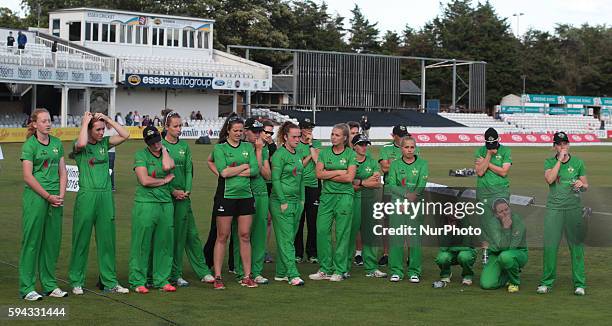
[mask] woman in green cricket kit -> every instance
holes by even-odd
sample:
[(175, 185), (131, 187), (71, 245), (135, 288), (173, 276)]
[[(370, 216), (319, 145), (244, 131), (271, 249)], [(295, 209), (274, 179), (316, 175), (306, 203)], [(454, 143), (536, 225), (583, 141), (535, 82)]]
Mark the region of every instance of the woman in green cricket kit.
[[(72, 238), (72, 251), (69, 272), (69, 281), (73, 288), (72, 292), (77, 295), (82, 295), (85, 284), (90, 241), (93, 227), (96, 231), (96, 244), (101, 285), (106, 291), (114, 293), (128, 293), (129, 290), (121, 286), (118, 282), (116, 274), (115, 247), (115, 212), (111, 178), (109, 172), (109, 149), (119, 145), (129, 138), (129, 132), (113, 120), (101, 113), (95, 113), (85, 112), (79, 136), (73, 144), (74, 155), (79, 171), (79, 189), (74, 207)], [(105, 127), (107, 123), (118, 133), (114, 137), (104, 136)]]
[(544, 294), (551, 291), (556, 277), (556, 270), (558, 247), (564, 233), (570, 251), (572, 268), (572, 276), (575, 295), (585, 295), (584, 240), (586, 229), (583, 213), (583, 206), (581, 200), (581, 193), (589, 188), (584, 161), (575, 156), (570, 155), (570, 147), (568, 135), (563, 132), (556, 132), (553, 139), (556, 155), (547, 159), (544, 164), (545, 174), (545, 179), (549, 187), (549, 192), (546, 206), (547, 210), (544, 220), (544, 238), (543, 271), (537, 293)]
[(165, 292), (173, 292), (177, 289), (169, 283), (173, 260), (174, 228), (174, 208), (171, 193), (172, 189), (170, 184), (175, 177), (171, 172), (175, 166), (174, 161), (162, 143), (159, 131), (155, 127), (149, 126), (143, 130), (143, 137), (147, 147), (135, 153), (134, 169), (138, 180), (132, 213), (132, 233), (129, 266), (129, 284), (138, 293), (144, 294), (149, 292), (145, 285), (147, 280), (147, 270), (150, 257), (152, 252), (152, 267), (153, 285)]
[(205, 260), (191, 205), (191, 196), (193, 173), (192, 153), (186, 141), (179, 139), (182, 127), (181, 118), (177, 112), (169, 112), (165, 119), (165, 136), (162, 140), (162, 144), (167, 150), (175, 165), (173, 172), (174, 178), (170, 184), (174, 214), (174, 245), (172, 271), (170, 277), (179, 287), (189, 286), (189, 282), (183, 278), (183, 255), (186, 254), (191, 266), (202, 283), (214, 283), (214, 278)]
[(276, 281), (286, 281), (293, 286), (299, 286), (304, 285), (296, 265), (294, 240), (298, 229), (305, 198), (305, 189), (303, 183), (303, 175), (304, 167), (301, 153), (297, 151), (297, 147), (300, 142), (300, 128), (291, 122), (285, 122), (279, 128), (277, 139), (277, 144), (280, 146), (272, 157), (272, 192), (270, 204), (270, 210), (272, 214), (274, 231), (278, 250), (275, 278)]
[[(331, 146), (321, 150), (316, 166), (316, 176), (323, 182), (317, 219), (317, 248), (320, 265), (320, 271), (308, 276), (313, 280), (343, 281), (343, 274), (348, 273), (347, 264), (352, 216), (354, 190), (352, 185), (356, 172), (356, 165), (355, 152), (348, 147), (349, 127), (345, 124), (338, 124), (333, 127), (331, 135)], [(335, 221), (335, 231), (336, 247), (333, 251), (332, 232)]]
[(69, 294), (58, 287), (55, 272), (61, 244), (63, 206), (67, 180), (67, 173), (63, 156), (64, 152), (61, 141), (57, 138), (50, 135), (51, 127), (51, 119), (49, 113), (46, 109), (35, 109), (31, 115), (31, 122), (28, 126), (26, 140), (22, 147), (21, 159), (23, 175), (25, 186), (23, 193), (23, 233), (19, 267), (19, 291), (22, 298), (28, 301), (42, 300), (42, 296), (35, 289), (37, 272), (38, 273), (44, 294), (51, 297), (65, 297)]
[[(415, 154), (417, 148), (415, 139), (409, 137), (405, 137), (401, 139), (400, 145), (402, 153), (402, 157), (392, 162), (389, 168), (389, 172), (386, 180), (385, 191), (390, 194), (393, 202), (397, 200), (403, 201), (416, 202), (422, 200), (428, 177), (428, 162)], [(408, 271), (410, 283), (419, 283), (421, 274), (421, 265), (422, 257), (421, 238), (419, 234), (419, 227), (423, 221), (423, 217), (420, 213), (415, 216), (401, 215), (397, 212), (390, 217), (390, 227), (396, 228), (406, 224), (415, 228), (416, 234), (409, 236), (409, 243), (410, 249)], [(390, 240), (390, 245), (389, 264), (391, 277), (390, 282), (397, 282), (404, 278), (404, 236), (393, 236)]]

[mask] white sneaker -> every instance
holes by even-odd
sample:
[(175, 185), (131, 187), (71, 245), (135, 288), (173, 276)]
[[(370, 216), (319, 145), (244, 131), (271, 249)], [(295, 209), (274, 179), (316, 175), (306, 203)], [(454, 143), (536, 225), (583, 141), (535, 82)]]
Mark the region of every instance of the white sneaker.
[(281, 282), (285, 281), (283, 282), (288, 282), (288, 280), (289, 282), (288, 277), (284, 276), (286, 277), (281, 277), (275, 276), (274, 279), (276, 281)]
[(51, 292), (47, 294), (47, 296), (52, 297), (61, 298), (66, 297), (68, 296), (68, 292), (66, 292), (60, 289), (61, 288), (56, 288)]
[(107, 290), (107, 292), (114, 293), (123, 294), (127, 294), (129, 293), (129, 289), (126, 288), (121, 286), (122, 285), (117, 284), (116, 286), (112, 288)]
[(373, 272), (369, 273), (366, 274), (366, 277), (381, 278), (385, 278), (387, 277), (387, 273), (385, 273), (377, 269)]
[(203, 283), (207, 283), (211, 284), (214, 283), (215, 279), (211, 274), (209, 274), (205, 276), (201, 279), (202, 284)]
[(72, 293), (76, 295), (83, 295), (84, 293), (83, 288), (81, 287), (75, 287), (72, 289)]
[(343, 275), (337, 274), (333, 274), (329, 279), (329, 281), (334, 282), (339, 282), (344, 280), (344, 279)]
[(574, 294), (580, 296), (584, 296), (585, 294), (585, 289), (581, 287), (577, 287), (575, 290)]
[(318, 273), (311, 274), (309, 275), (309, 279), (314, 280), (330, 280), (330, 275), (327, 274), (321, 271), (316, 272)]
[(182, 278), (178, 278), (176, 281), (176, 285), (179, 287), (187, 287), (189, 286), (189, 282)]
[(38, 301), (43, 299), (43, 296), (38, 293), (35, 291), (30, 291), (24, 298), (24, 300), (29, 301)]
[(342, 274), (343, 279), (347, 279), (351, 277), (350, 273), (346, 272)]
[(270, 281), (266, 278), (260, 275), (258, 275), (258, 276), (254, 278), (255, 283), (260, 284), (268, 284), (269, 282)]
[(419, 276), (413, 275), (414, 276), (410, 276), (409, 281), (409, 282), (414, 283), (419, 283), (420, 281), (420, 280)]
[(399, 282), (401, 279), (399, 275), (395, 274), (391, 276), (389, 280), (391, 282)]
[(471, 286), (473, 283), (472, 279), (464, 278), (463, 277), (462, 284), (462, 285), (467, 286)]
[(551, 292), (552, 289), (550, 287), (543, 285), (539, 285), (536, 291), (539, 294), (546, 294), (550, 292)]
[(294, 277), (289, 283), (290, 285), (295, 286), (303, 286), (305, 284), (303, 280), (299, 277)]
[(447, 277), (441, 278), (440, 281), (444, 282), (449, 283), (451, 282), (452, 274), (451, 272), (450, 275)]

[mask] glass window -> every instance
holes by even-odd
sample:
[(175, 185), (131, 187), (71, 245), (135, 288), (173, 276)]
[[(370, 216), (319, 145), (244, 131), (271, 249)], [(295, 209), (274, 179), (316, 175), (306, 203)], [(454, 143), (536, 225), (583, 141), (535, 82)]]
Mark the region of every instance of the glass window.
[(164, 33), (165, 35), (164, 31), (166, 30), (162, 29), (159, 29), (159, 45), (163, 46), (164, 42)]
[(203, 48), (203, 36), (204, 32), (202, 31), (198, 31), (197, 34), (197, 48)]
[(166, 46), (172, 46), (172, 38), (174, 34), (173, 33), (174, 28), (173, 30), (173, 28), (169, 28), (167, 29), (168, 33), (168, 34)]
[(173, 32), (173, 46), (175, 47), (179, 47), (180, 39), (180, 29), (174, 29)]
[(98, 41), (99, 39), (99, 24), (97, 23), (93, 23), (92, 36), (92, 41)]
[(53, 19), (52, 24), (52, 28), (53, 30), (60, 29), (60, 19)]
[(107, 24), (101, 24), (102, 36), (102, 42), (108, 42), (108, 33), (109, 25)]
[(140, 26), (136, 26), (135, 29), (135, 44), (141, 44), (141, 33), (142, 27)]
[(152, 45), (158, 45), (158, 28), (152, 28)]
[(194, 48), (195, 46), (195, 35), (196, 31), (189, 31), (189, 46), (190, 48)]
[(133, 31), (133, 27), (132, 25), (128, 25), (127, 28), (127, 32), (126, 43), (132, 44)]
[(204, 48), (208, 49), (209, 47), (209, 41), (210, 33), (208, 32), (204, 32)]
[(86, 41), (90, 41), (91, 39), (91, 27), (92, 23), (88, 22), (85, 26), (85, 39)]
[(111, 25), (110, 26), (110, 34), (109, 41), (113, 43), (117, 42), (116, 41), (116, 35), (117, 25), (113, 24)]
[(187, 36), (188, 32), (187, 30), (183, 30), (183, 34), (182, 47), (187, 47), (188, 43)]
[(119, 32), (120, 38), (120, 43), (125, 43), (126, 26), (126, 25), (121, 24), (120, 27), (120, 34)]
[(148, 27), (144, 26), (142, 30), (142, 44), (148, 44)]
[(72, 41), (80, 41), (81, 39), (81, 22), (72, 22), (70, 23), (69, 24), (69, 40)]

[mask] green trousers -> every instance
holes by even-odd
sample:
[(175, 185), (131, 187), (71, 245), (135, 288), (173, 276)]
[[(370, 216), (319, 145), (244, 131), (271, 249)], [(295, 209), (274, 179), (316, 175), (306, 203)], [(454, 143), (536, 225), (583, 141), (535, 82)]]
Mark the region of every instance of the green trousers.
[(389, 217), (390, 228), (397, 228), (403, 225), (413, 226), (415, 234), (410, 236), (391, 236), (389, 240), (389, 266), (391, 275), (397, 275), (402, 279), (404, 276), (404, 263), (405, 259), (404, 252), (404, 247), (406, 240), (408, 240), (409, 248), (409, 254), (408, 277), (415, 276), (420, 277), (422, 269), (422, 256), (421, 237), (419, 232), (419, 228), (423, 221), (423, 216), (419, 215), (415, 219), (411, 219), (405, 215), (393, 215)]
[(290, 280), (296, 277), (300, 277), (295, 260), (295, 248), (294, 241), (299, 227), (299, 223), (303, 207), (300, 201), (289, 201), (287, 209), (281, 213), (280, 205), (280, 201), (271, 198), (270, 203), (270, 210), (273, 221), (273, 227), (276, 240), (277, 249), (276, 268), (275, 277), (286, 277)]
[(173, 260), (174, 229), (173, 222), (173, 203), (163, 203), (135, 202), (132, 212), (132, 221), (131, 244), (129, 264), (129, 282), (131, 287), (145, 286), (147, 278), (149, 258), (152, 252), (152, 269), (153, 285), (156, 287), (162, 287), (169, 283)]
[(348, 273), (351, 270), (353, 258), (356, 248), (356, 239), (357, 235), (360, 231), (362, 216), (362, 200), (361, 196), (354, 196), (353, 201), (352, 214), (352, 218), (350, 230), (349, 246), (347, 256), (347, 265), (346, 269)]
[(441, 248), (438, 253), (435, 262), (440, 269), (440, 277), (445, 278), (451, 276), (451, 265), (458, 265), (462, 267), (462, 277), (466, 279), (472, 279), (474, 273), (473, 268), (476, 256), (476, 250), (471, 248), (458, 248), (460, 247), (454, 248)]
[(85, 286), (86, 275), (90, 241), (93, 227), (95, 227), (96, 246), (97, 250), (100, 280), (103, 286), (108, 289), (115, 287), (118, 283), (116, 275), (115, 245), (116, 241), (115, 226), (115, 215), (113, 195), (111, 191), (103, 191), (97, 192), (80, 190), (77, 195), (74, 208), (72, 236), (72, 250), (69, 271), (69, 281), (72, 287), (80, 287)]
[[(267, 226), (269, 203), (269, 198), (267, 194), (259, 195), (254, 195), (255, 207), (255, 214), (252, 219), (250, 238), (251, 242), (251, 272), (253, 277), (262, 275), (264, 263), (267, 234)], [(232, 223), (232, 232), (235, 236), (232, 237), (234, 244), (234, 265), (236, 269), (236, 276), (240, 279), (244, 277), (244, 273), (240, 253), (240, 239), (238, 231), (237, 219), (234, 219)]]
[(543, 274), (540, 283), (545, 286), (552, 287), (556, 277), (556, 270), (558, 249), (561, 238), (564, 233), (570, 250), (572, 269), (572, 276), (574, 287), (585, 287), (584, 247), (583, 242), (586, 230), (584, 220), (582, 216), (582, 206), (577, 208), (564, 210), (547, 209), (544, 221), (544, 239), (543, 262)]
[[(320, 195), (320, 203), (317, 218), (317, 248), (321, 271), (327, 274), (342, 274), (348, 272), (347, 267), (347, 258), (349, 246), (353, 206), (353, 194), (327, 194), (325, 193)], [(335, 220), (335, 231), (336, 247), (333, 251), (332, 236), (332, 227)]]
[[(53, 207), (43, 198), (34, 191), (26, 187), (23, 192), (23, 211), (22, 215), (23, 221), (22, 229), (23, 235), (22, 239), (19, 269), (19, 292), (22, 297), (35, 289), (37, 271), (39, 276), (43, 292), (50, 292), (58, 287), (55, 275), (56, 266), (61, 244), (63, 207)], [(49, 194), (58, 195), (59, 191), (50, 191)]]
[[(362, 233), (362, 237), (367, 232), (371, 233), (374, 225), (374, 221), (372, 216), (373, 206), (375, 199), (373, 196), (365, 196), (355, 196), (353, 202), (353, 217), (351, 227), (351, 235), (349, 245), (347, 264), (347, 271), (350, 271), (352, 266), (353, 256), (355, 252), (357, 234)], [(378, 248), (372, 245), (372, 241), (366, 241), (362, 240), (362, 256), (364, 264), (364, 269), (366, 273), (371, 273), (378, 269), (377, 256)], [(363, 228), (364, 232), (361, 231)]]
[(483, 268), (482, 274), (480, 278), (480, 284), (482, 289), (496, 289), (504, 286), (508, 283), (516, 285), (520, 285), (520, 269), (527, 263), (528, 255), (526, 250), (514, 249), (510, 249), (497, 253), (490, 253), (487, 264)]
[(189, 262), (198, 278), (201, 279), (205, 276), (212, 274), (206, 263), (202, 248), (202, 244), (200, 240), (191, 206), (191, 202), (190, 198), (186, 198), (185, 200), (173, 200), (174, 210), (174, 245), (172, 269), (170, 279), (175, 280), (183, 277), (183, 251), (187, 256)]

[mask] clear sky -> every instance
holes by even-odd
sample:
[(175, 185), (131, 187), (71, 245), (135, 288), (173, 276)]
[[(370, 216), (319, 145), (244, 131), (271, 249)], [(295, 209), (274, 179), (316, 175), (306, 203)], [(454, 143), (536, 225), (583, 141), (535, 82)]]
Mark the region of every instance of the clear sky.
[[(586, 22), (593, 25), (598, 24), (612, 24), (612, 0), (490, 0), (499, 16), (509, 18), (513, 32), (516, 33), (517, 21), (512, 15), (516, 13), (524, 13), (519, 22), (519, 30), (521, 34), (529, 27), (541, 30), (552, 31), (557, 23), (566, 23), (578, 26)], [(371, 22), (377, 22), (381, 35), (387, 30), (402, 31), (407, 24), (416, 29), (422, 27), (424, 23), (433, 19), (440, 11), (440, 3), (445, 4), (449, 0), (326, 0), (331, 13), (337, 13), (346, 18), (346, 27), (348, 27), (348, 19), (351, 15), (350, 11), (356, 4), (360, 6), (362, 11)], [(3, 0), (1, 5), (21, 13), (20, 0)]]

